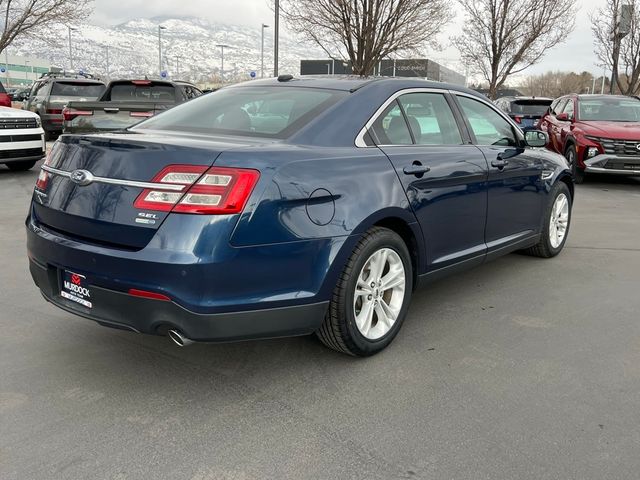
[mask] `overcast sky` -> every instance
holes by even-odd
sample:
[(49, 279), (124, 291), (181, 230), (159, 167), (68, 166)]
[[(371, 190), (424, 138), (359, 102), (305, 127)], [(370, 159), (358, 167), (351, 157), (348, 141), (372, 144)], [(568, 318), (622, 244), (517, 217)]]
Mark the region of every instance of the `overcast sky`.
[[(269, 0), (127, 0), (123, 2), (114, 2), (110, 0), (95, 0), (95, 12), (92, 19), (95, 23), (112, 25), (140, 17), (148, 18), (156, 16), (201, 16), (211, 21), (232, 24), (256, 25), (257, 30), (261, 23), (273, 24), (273, 20)], [(590, 28), (589, 14), (604, 5), (605, 0), (577, 0), (578, 10), (575, 30), (567, 36), (566, 42), (548, 52), (541, 63), (526, 71), (525, 74), (533, 74), (553, 70), (590, 71), (600, 75), (599, 70), (594, 63), (592, 34)], [(439, 52), (430, 52), (429, 57), (460, 70), (457, 51), (451, 47)], [(450, 36), (458, 32), (464, 20), (457, 7), (458, 14), (455, 21), (445, 29), (440, 37), (440, 42), (446, 45)]]

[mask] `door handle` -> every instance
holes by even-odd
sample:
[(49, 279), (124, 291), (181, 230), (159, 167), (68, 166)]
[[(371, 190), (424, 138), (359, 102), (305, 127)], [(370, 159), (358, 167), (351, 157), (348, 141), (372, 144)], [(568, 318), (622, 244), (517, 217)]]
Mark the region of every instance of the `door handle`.
[(430, 171), (430, 167), (423, 165), (418, 161), (414, 161), (411, 166), (404, 167), (403, 172), (407, 175), (414, 175), (420, 178), (426, 173)]
[(504, 159), (499, 155), (497, 159), (493, 160), (491, 163), (492, 166), (497, 168), (500, 170), (504, 169), (508, 164), (508, 160)]

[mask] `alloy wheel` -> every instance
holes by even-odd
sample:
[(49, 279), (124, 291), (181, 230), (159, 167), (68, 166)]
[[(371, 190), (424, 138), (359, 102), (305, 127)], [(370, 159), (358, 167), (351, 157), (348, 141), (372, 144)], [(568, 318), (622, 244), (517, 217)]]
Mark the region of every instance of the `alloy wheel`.
[(567, 196), (563, 193), (562, 193), (556, 197), (551, 212), (549, 228), (549, 238), (551, 246), (555, 249), (559, 248), (565, 238), (569, 223), (569, 202)]

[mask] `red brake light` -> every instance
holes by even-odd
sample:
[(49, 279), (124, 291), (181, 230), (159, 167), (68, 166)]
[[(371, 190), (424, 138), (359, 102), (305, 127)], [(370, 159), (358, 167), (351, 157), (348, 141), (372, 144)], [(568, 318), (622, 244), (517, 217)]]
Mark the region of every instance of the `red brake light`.
[(522, 120), (523, 117), (521, 116), (515, 116), (514, 119), (516, 123), (520, 124)]
[(135, 85), (149, 85), (153, 82), (150, 80), (132, 80), (131, 83)]
[(129, 289), (128, 292), (130, 295), (138, 297), (151, 299), (163, 301), (172, 301), (168, 296), (158, 293), (144, 290), (133, 289)]
[(184, 189), (177, 191), (170, 191), (160, 188), (143, 190), (134, 203), (134, 207), (149, 210), (170, 211), (179, 213), (202, 214), (229, 214), (238, 213), (242, 211), (260, 175), (256, 170), (221, 167), (212, 167), (185, 165), (169, 165), (153, 178), (153, 182), (177, 185), (184, 185)]
[[(43, 191), (45, 190), (48, 182), (49, 176), (48, 172), (47, 172), (41, 168), (39, 175), (36, 182), (36, 189)], [(47, 156), (43, 166), (48, 164), (49, 166), (52, 154), (50, 150)]]
[(48, 114), (62, 114), (63, 110), (61, 109), (47, 109), (46, 112)]
[(80, 116), (89, 116), (93, 115), (93, 111), (83, 110), (79, 110), (71, 108), (65, 107), (62, 111), (62, 113), (64, 121), (70, 121), (74, 119), (75, 117)]
[(133, 111), (129, 113), (131, 117), (142, 117), (146, 118), (151, 117), (155, 114), (151, 111), (145, 112), (137, 112)]

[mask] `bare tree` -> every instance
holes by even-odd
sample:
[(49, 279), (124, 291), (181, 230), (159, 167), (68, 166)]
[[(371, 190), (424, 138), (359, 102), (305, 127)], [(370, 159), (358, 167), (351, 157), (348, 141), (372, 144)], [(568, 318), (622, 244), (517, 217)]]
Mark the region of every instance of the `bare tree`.
[(571, 93), (590, 93), (595, 84), (599, 91), (601, 84), (601, 76), (599, 82), (594, 82), (594, 78), (592, 74), (586, 71), (581, 73), (554, 71), (550, 71), (539, 75), (533, 75), (529, 76), (520, 84), (519, 89), (528, 95), (548, 97), (554, 98)]
[(465, 25), (462, 30), (462, 35), (452, 38), (453, 42), (460, 52), (462, 58), (473, 72), (481, 74), (489, 84), (489, 97), (494, 99), (497, 91), (511, 75), (518, 73), (539, 62), (548, 49), (562, 42), (574, 27), (574, 0), (458, 0), (465, 13)]
[[(592, 29), (594, 35), (595, 51), (601, 65), (612, 72), (612, 81), (609, 92), (613, 94), (616, 88), (620, 93), (628, 95), (635, 94), (640, 91), (640, 6), (633, 0), (607, 0), (606, 5), (591, 15)], [(620, 33), (618, 23), (623, 5), (629, 8), (628, 29), (623, 37)]]
[(318, 45), (333, 59), (351, 62), (353, 73), (363, 76), (371, 74), (378, 63), (383, 59), (393, 54), (412, 53), (420, 53), (426, 45), (436, 46), (435, 37), (451, 18), (450, 2), (446, 0), (281, 0), (281, 9), (282, 15), (292, 29)]
[(58, 25), (67, 25), (85, 19), (90, 12), (91, 0), (0, 0), (0, 26), (1, 30), (0, 41), (0, 53), (15, 40), (23, 37), (38, 34), (42, 29)]

